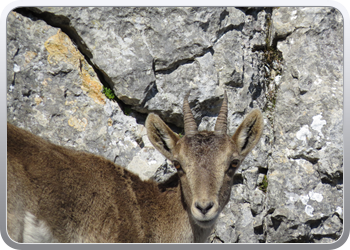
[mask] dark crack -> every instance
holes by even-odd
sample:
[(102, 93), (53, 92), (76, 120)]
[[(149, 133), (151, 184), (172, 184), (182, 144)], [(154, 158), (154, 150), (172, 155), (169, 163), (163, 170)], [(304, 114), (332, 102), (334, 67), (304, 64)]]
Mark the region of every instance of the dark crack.
[[(37, 8), (33, 7), (23, 7), (13, 10), (16, 12), (35, 21), (40, 20), (44, 21), (49, 25), (53, 27), (58, 28), (69, 37), (76, 46), (79, 51), (84, 57), (86, 61), (93, 69), (102, 85), (108, 88), (113, 89), (114, 83), (105, 71), (92, 62), (93, 55), (90, 50), (85, 43), (76, 30), (71, 24), (71, 22), (69, 18), (61, 15), (57, 15), (53, 13), (48, 12), (44, 12)], [(146, 120), (146, 115), (139, 113), (135, 111), (130, 112), (131, 106), (126, 104), (121, 100), (115, 96), (113, 100), (117, 102), (119, 106), (125, 115), (130, 115), (136, 118), (137, 123), (144, 124), (145, 118)], [(149, 97), (147, 94), (145, 98)]]
[(60, 15), (56, 15), (53, 13), (48, 12), (44, 12), (37, 8), (33, 7), (25, 7), (23, 8), (18, 8), (14, 10), (22, 15), (27, 17), (33, 20), (40, 20), (44, 21), (49, 25), (56, 28), (60, 28), (73, 42), (77, 47), (80, 52), (84, 57), (87, 62), (94, 70), (101, 83), (105, 86), (110, 88), (114, 85), (112, 81), (106, 73), (91, 61), (93, 55), (81, 37), (76, 30), (71, 24), (70, 18)]
[[(201, 57), (208, 53), (214, 54), (214, 51), (212, 47), (207, 47), (209, 48), (204, 48), (201, 52), (201, 53), (191, 56), (191, 57), (178, 60), (172, 63), (166, 67), (157, 70), (154, 66), (154, 71), (155, 75), (158, 74), (170, 74), (176, 70), (181, 66), (188, 64), (191, 64), (195, 62), (197, 57), (198, 58)], [(158, 64), (156, 60), (154, 64)]]
[(158, 91), (157, 87), (156, 82), (151, 82), (153, 83), (149, 84), (145, 90), (144, 95), (145, 93), (145, 97), (140, 104), (140, 107), (143, 108), (144, 108), (147, 102), (155, 96), (158, 92)]
[(321, 177), (321, 181), (323, 184), (327, 184), (333, 186), (331, 187), (336, 187), (340, 185), (343, 185), (343, 173), (340, 171), (338, 171), (331, 175), (330, 174), (318, 171)]
[(154, 70), (154, 73), (157, 74), (170, 74), (176, 70), (181, 66), (188, 64), (192, 64), (195, 60), (196, 57), (199, 57), (197, 56), (195, 56), (191, 58), (187, 58), (176, 61), (168, 66), (168, 67), (156, 70)]
[(319, 159), (320, 158), (305, 156), (307, 155), (296, 155), (294, 156), (288, 157), (295, 160), (299, 159), (303, 159), (309, 162), (314, 165), (318, 163)]
[(256, 21), (258, 18), (258, 13), (264, 10), (267, 12), (272, 12), (272, 8), (270, 7), (235, 7), (238, 9), (244, 13), (244, 14), (248, 16), (248, 15), (252, 16)]
[(215, 41), (213, 42), (214, 44), (227, 33), (234, 30), (238, 31), (242, 31), (245, 23), (240, 23), (242, 24), (236, 25), (231, 24), (226, 27), (223, 28), (218, 30), (217, 33), (217, 37)]
[(57, 15), (53, 13), (48, 12), (44, 12), (37, 8), (33, 7), (25, 7), (19, 8), (13, 10), (33, 20), (41, 20), (45, 21), (49, 25), (61, 29), (64, 33), (68, 35), (73, 42), (77, 45), (79, 50), (84, 56), (90, 58), (94, 58), (91, 52), (84, 42), (83, 40), (73, 26), (71, 26), (71, 22), (69, 18), (65, 16), (61, 15)]

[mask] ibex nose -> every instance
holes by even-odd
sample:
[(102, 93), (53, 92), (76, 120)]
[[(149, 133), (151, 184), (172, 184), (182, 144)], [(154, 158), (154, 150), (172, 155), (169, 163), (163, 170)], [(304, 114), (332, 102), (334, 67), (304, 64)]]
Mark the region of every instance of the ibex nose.
[(204, 215), (214, 206), (214, 202), (195, 202), (195, 207)]

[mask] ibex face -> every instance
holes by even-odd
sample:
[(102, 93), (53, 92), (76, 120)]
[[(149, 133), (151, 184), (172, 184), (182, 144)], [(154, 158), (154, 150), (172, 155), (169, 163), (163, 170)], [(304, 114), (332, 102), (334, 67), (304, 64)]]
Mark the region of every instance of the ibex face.
[(185, 201), (188, 205), (192, 215), (195, 220), (200, 226), (205, 227), (210, 226), (214, 223), (220, 212), (224, 207), (228, 201), (230, 194), (232, 182), (232, 177), (241, 159), (237, 152), (236, 147), (232, 140), (229, 136), (225, 135), (218, 136), (211, 132), (200, 132), (194, 135), (187, 135), (180, 141), (177, 144), (174, 151), (173, 160), (174, 164), (177, 169), (180, 178)]
[(170, 129), (157, 115), (151, 114), (147, 117), (146, 126), (150, 140), (155, 147), (166, 157), (172, 161), (177, 170), (181, 184), (183, 196), (188, 211), (195, 223), (201, 227), (205, 228), (213, 226), (220, 213), (229, 200), (234, 173), (246, 156), (257, 143), (260, 138), (263, 128), (263, 119), (260, 111), (256, 110), (252, 111), (245, 119), (232, 137), (227, 135), (227, 97), (225, 92), (223, 103), (213, 132), (205, 131), (197, 131), (197, 127), (188, 103), (188, 94), (185, 98), (184, 103), (184, 122), (185, 136), (180, 139), (177, 134), (173, 133)]

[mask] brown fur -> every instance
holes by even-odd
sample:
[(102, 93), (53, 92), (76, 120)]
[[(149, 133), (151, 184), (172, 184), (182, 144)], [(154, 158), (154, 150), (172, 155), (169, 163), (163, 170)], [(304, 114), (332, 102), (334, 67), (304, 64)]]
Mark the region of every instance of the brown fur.
[[(149, 137), (154, 146), (171, 160), (179, 161), (186, 173), (179, 172), (179, 179), (172, 179), (171, 185), (160, 185), (152, 181), (142, 181), (138, 176), (99, 156), (76, 151), (52, 144), (24, 130), (18, 128), (8, 123), (7, 132), (7, 213), (8, 234), (14, 241), (23, 242), (28, 234), (28, 212), (34, 216), (31, 226), (44, 225), (52, 235), (51, 241), (64, 242), (204, 242), (211, 231), (218, 214), (227, 203), (232, 183), (232, 174), (225, 174), (232, 159), (243, 160), (246, 155), (246, 147), (244, 151), (245, 155), (240, 155), (239, 143), (234, 139), (225, 135), (216, 136), (211, 132), (201, 132), (197, 135), (187, 136), (181, 139), (174, 133), (155, 115), (150, 115), (146, 122)], [(195, 199), (200, 204), (206, 204), (207, 200), (212, 200), (218, 203), (218, 211), (208, 225), (197, 220), (193, 212)], [(258, 121), (254, 126), (252, 140), (244, 144), (250, 151), (260, 137), (262, 128), (261, 112), (256, 116)], [(32, 234), (38, 234), (35, 229)], [(242, 140), (244, 136), (237, 136)]]
[[(176, 242), (180, 236), (174, 234), (173, 228), (183, 226), (176, 224), (182, 219), (184, 210), (178, 186), (165, 192), (161, 192), (156, 183), (149, 181), (141, 181), (139, 177), (101, 157), (86, 153), (70, 150), (50, 143), (8, 123), (7, 149), (8, 153), (8, 232), (11, 238), (16, 241), (21, 241), (20, 237), (14, 237), (14, 230), (20, 230), (13, 223), (13, 218), (23, 218), (24, 211), (29, 211), (39, 219), (45, 221), (51, 229), (56, 239), (60, 242), (157, 242), (161, 241)], [(168, 236), (164, 237), (157, 236), (160, 232)], [(167, 221), (166, 225), (161, 221)]]

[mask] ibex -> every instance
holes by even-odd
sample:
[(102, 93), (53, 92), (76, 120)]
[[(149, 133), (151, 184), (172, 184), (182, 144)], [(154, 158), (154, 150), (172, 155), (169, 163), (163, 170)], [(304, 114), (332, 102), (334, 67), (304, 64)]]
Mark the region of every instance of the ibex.
[(254, 110), (245, 118), (232, 137), (227, 135), (227, 98), (226, 93), (213, 132), (198, 130), (186, 96), (183, 104), (185, 135), (181, 138), (175, 133), (155, 114), (149, 114), (146, 121), (147, 134), (154, 147), (173, 163), (178, 172), (168, 183), (158, 184), (151, 180), (143, 181), (136, 175), (102, 157), (83, 152), (76, 151), (52, 144), (26, 131), (8, 124), (7, 131), (7, 227), (10, 238), (17, 242), (172, 242), (205, 242), (211, 232), (220, 213), (229, 200), (234, 173), (243, 160), (259, 140), (263, 129), (263, 119), (260, 111)]

